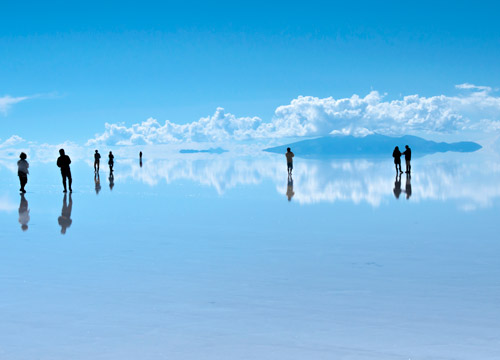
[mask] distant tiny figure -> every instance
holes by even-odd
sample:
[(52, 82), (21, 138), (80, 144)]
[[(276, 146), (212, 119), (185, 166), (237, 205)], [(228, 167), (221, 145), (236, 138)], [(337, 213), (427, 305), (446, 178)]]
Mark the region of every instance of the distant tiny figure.
[(140, 166), (141, 168), (143, 164), (142, 159), (142, 152), (141, 150), (139, 154), (140, 162)]
[(394, 150), (392, 155), (394, 158), (394, 163), (396, 168), (396, 172), (398, 172), (398, 168), (399, 168), (399, 172), (402, 173), (401, 166), (401, 155), (402, 155), (397, 145)]
[(17, 163), (18, 167), (18, 175), (20, 182), (20, 192), (22, 193), (26, 193), (25, 188), (26, 183), (27, 185), (29, 170), (28, 172), (29, 164), (26, 160), (27, 159), (27, 155), (23, 152), (22, 151), (20, 155), (20, 159)]
[(407, 174), (411, 173), (411, 150), (408, 145), (405, 145), (405, 149), (407, 149), (401, 154), (404, 154), (405, 155), (406, 171)]
[(110, 172), (113, 172), (114, 160), (114, 154), (113, 156), (112, 151), (110, 151), (108, 157), (109, 158), (108, 163), (110, 170)]
[(393, 188), (394, 196), (397, 198), (395, 199), (399, 199), (401, 192), (402, 192), (401, 187), (401, 177), (400, 173), (397, 173), (394, 185), (394, 190)]
[(410, 173), (409, 172), (406, 176), (406, 183), (405, 187), (406, 199), (408, 199), (410, 198), (412, 194), (411, 177)]
[(288, 201), (292, 201), (291, 200), (295, 193), (294, 194), (293, 183), (293, 179), (291, 175), (291, 173), (288, 177), (287, 189), (287, 193), (286, 194), (288, 198)]
[(100, 177), (98, 172), (96, 172), (94, 178), (95, 183), (95, 187), (96, 195), (98, 195), (101, 189), (100, 181)]
[(95, 150), (94, 159), (94, 168), (95, 172), (98, 172), (100, 168), (100, 160), (101, 156), (98, 151), (99, 150)]
[(294, 154), (288, 146), (286, 155), (287, 163), (288, 174), (292, 175), (293, 165), (293, 160)]
[(61, 234), (65, 234), (68, 227), (70, 227), (72, 223), (71, 215), (73, 203), (72, 202), (72, 196), (70, 192), (69, 197), (69, 205), (67, 202), (67, 196), (65, 193), (63, 199), (63, 204), (61, 214), (62, 215), (58, 217), (58, 222), (61, 227)]
[(66, 179), (68, 180), (69, 190), (71, 193), (72, 191), (72, 179), (70, 167), (71, 161), (70, 156), (66, 155), (64, 149), (59, 149), (60, 156), (57, 160), (57, 166), (61, 169), (61, 173), (63, 182), (64, 190), (63, 192), (67, 193)]
[(24, 193), (21, 193), (21, 198), (19, 208), (19, 216), (18, 220), (21, 225), (21, 229), (25, 232), (28, 228), (28, 224), (30, 220), (30, 218), (28, 206), (28, 202), (25, 197)]
[(114, 177), (113, 173), (110, 172), (109, 179), (108, 177), (110, 190), (111, 192), (114, 186)]

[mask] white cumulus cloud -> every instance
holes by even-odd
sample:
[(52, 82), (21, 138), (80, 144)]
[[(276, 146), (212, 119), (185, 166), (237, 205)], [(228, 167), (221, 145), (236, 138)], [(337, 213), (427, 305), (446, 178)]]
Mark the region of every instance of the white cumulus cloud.
[(106, 124), (103, 133), (88, 141), (88, 145), (100, 144), (115, 145), (154, 144), (180, 142), (215, 142), (236, 140), (276, 138), (304, 136), (321, 136), (329, 134), (352, 134), (360, 137), (374, 132), (390, 135), (415, 134), (448, 134), (460, 131), (498, 131), (500, 127), (500, 97), (494, 95), (492, 88), (465, 83), (455, 87), (463, 92), (455, 96), (439, 95), (428, 97), (417, 95), (411, 95), (395, 100), (384, 100), (384, 96), (375, 90), (363, 97), (355, 94), (347, 98), (336, 99), (332, 97), (322, 98), (311, 96), (300, 96), (287, 105), (278, 106), (271, 122), (265, 122), (257, 117), (238, 117), (219, 108), (212, 115), (187, 124), (177, 124), (168, 120), (163, 124), (152, 118), (129, 127), (123, 124)]

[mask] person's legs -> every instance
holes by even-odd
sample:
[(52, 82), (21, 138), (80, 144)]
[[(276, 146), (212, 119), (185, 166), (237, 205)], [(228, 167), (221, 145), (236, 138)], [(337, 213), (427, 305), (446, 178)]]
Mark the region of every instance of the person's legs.
[(68, 183), (70, 192), (72, 192), (72, 179), (71, 172), (68, 172), (67, 176), (68, 178)]
[(25, 186), (27, 183), (27, 176), (26, 176), (23, 174), (18, 174), (20, 182), (20, 191), (24, 193), (25, 191)]
[(66, 182), (67, 174), (65, 172), (61, 172), (63, 185), (64, 189), (63, 193), (64, 192), (67, 192), (67, 187)]

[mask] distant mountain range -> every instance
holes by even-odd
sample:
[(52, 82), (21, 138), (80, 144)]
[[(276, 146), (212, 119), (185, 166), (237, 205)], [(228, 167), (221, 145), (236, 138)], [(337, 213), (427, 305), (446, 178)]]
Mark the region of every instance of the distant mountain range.
[(289, 146), (297, 156), (318, 158), (327, 157), (370, 157), (391, 156), (395, 146), (399, 146), (400, 150), (403, 152), (406, 144), (412, 149), (412, 155), (416, 157), (439, 152), (475, 152), (483, 147), (475, 142), (459, 142), (451, 143), (430, 141), (416, 136), (407, 135), (400, 137), (393, 137), (376, 134), (361, 137), (335, 135), (300, 141), (275, 147), (264, 149), (264, 151), (283, 154)]

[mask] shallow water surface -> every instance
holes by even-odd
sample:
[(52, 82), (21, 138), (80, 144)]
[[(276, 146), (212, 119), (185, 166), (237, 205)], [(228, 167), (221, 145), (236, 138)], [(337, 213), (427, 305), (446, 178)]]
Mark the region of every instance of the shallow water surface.
[(236, 157), (230, 154), (183, 154), (171, 159), (145, 160), (141, 167), (136, 160), (117, 158), (113, 178), (104, 167), (96, 178), (90, 162), (73, 163), (74, 193), (63, 195), (58, 170), (53, 163), (31, 163), (27, 195), (20, 197), (15, 169), (4, 160), (0, 169), (0, 359), (426, 359), (497, 359), (500, 352), (500, 268), (499, 255), (500, 162), (479, 152), (472, 154), (446, 154), (423, 157), (414, 162), (412, 176), (396, 177), (390, 161), (360, 160), (317, 161), (296, 159), (293, 179), (288, 179), (283, 157), (266, 153), (256, 158)]

